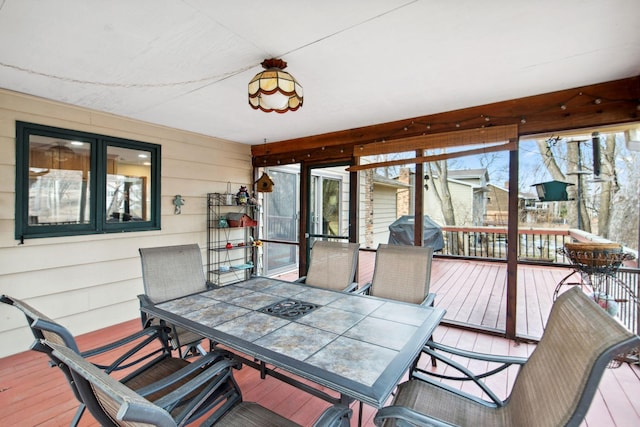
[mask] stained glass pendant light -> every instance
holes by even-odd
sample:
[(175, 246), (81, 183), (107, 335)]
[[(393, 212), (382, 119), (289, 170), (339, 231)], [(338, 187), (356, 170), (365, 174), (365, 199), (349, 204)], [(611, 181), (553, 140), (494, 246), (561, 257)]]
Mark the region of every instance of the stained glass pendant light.
[(284, 113), (288, 111), (295, 111), (301, 107), (303, 103), (303, 88), (292, 75), (282, 70), (287, 67), (287, 63), (280, 59), (273, 58), (265, 59), (261, 64), (265, 70), (257, 74), (249, 83), (248, 88), (249, 103), (252, 108), (261, 110), (265, 112), (271, 112)]

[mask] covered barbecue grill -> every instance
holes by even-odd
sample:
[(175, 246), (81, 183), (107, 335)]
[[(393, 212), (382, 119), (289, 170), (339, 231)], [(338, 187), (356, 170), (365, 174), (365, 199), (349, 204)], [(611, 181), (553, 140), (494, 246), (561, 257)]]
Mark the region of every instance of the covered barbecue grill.
[[(415, 224), (414, 216), (404, 215), (399, 218), (389, 226), (389, 238), (388, 243), (395, 245), (413, 245)], [(429, 216), (423, 215), (424, 225), (423, 246), (428, 246), (433, 247), (434, 251), (439, 251), (443, 249), (444, 245), (443, 235), (440, 226), (433, 221)]]

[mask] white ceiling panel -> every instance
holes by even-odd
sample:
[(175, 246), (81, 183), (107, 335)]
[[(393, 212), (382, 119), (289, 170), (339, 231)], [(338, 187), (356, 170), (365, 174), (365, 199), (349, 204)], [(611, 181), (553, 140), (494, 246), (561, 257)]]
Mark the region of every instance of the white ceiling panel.
[[(115, 114), (249, 144), (301, 137), (402, 119), (640, 75), (640, 1), (636, 0), (488, 0), (481, 2), (474, 0), (332, 0), (316, 2), (305, 0), (240, 1), (184, 0), (59, 0), (0, 0), (0, 87)], [(303, 108), (286, 114), (266, 113), (249, 108), (246, 84), (261, 68), (259, 64), (269, 57), (280, 57), (289, 63), (288, 69), (304, 87), (305, 97)]]

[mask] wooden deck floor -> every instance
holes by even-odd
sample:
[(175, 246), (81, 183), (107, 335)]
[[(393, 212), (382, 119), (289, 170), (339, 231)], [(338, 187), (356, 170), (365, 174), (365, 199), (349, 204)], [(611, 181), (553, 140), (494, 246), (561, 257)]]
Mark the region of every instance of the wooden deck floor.
[[(30, 350), (0, 360), (0, 426), (67, 426), (78, 405), (59, 370), (49, 367), (45, 356)], [(457, 322), (475, 324), (497, 329), (504, 328), (505, 315), (503, 315), (505, 270), (502, 264), (435, 259), (432, 271), (432, 288), (437, 294), (436, 304), (447, 309), (446, 319)], [(606, 426), (629, 427), (640, 425), (640, 367), (625, 364), (619, 368), (607, 370), (582, 427), (597, 427)], [(257, 371), (246, 367), (235, 374), (246, 401), (255, 401), (303, 425), (310, 425), (328, 404), (273, 378), (261, 380)], [(540, 336), (551, 306), (552, 294), (556, 283), (566, 274), (567, 270), (551, 270), (540, 267), (521, 266), (518, 273), (518, 332), (531, 336)], [(433, 337), (443, 343), (471, 350), (523, 356), (530, 354), (535, 345), (514, 342), (497, 337), (444, 326), (439, 326)], [(140, 324), (138, 318), (128, 322), (78, 337), (80, 348), (87, 349), (119, 338), (137, 330)], [(364, 283), (372, 278), (374, 253), (361, 252), (359, 282)], [(500, 396), (506, 396), (514, 375), (509, 375), (492, 384)], [(364, 405), (363, 425), (372, 426), (376, 409)], [(98, 425), (88, 414), (84, 416), (82, 426)], [(351, 425), (357, 425), (354, 418)]]
[[(504, 332), (506, 319), (506, 264), (491, 262), (434, 258), (431, 275), (431, 292), (436, 293), (436, 305), (447, 310), (444, 320), (457, 324), (466, 324)], [(518, 266), (518, 303), (517, 332), (519, 336), (540, 339), (553, 302), (553, 292), (557, 283), (569, 273), (570, 269), (523, 265)], [(375, 260), (375, 252), (360, 251), (358, 283), (367, 283), (372, 279)]]
[[(0, 426), (68, 426), (78, 406), (60, 370), (49, 367), (45, 355), (31, 351), (26, 351), (0, 360)], [(582, 427), (630, 427), (640, 425), (640, 402), (637, 398), (640, 393), (640, 368), (625, 364), (619, 368), (607, 370)], [(246, 367), (235, 373), (245, 401), (255, 401), (305, 426), (311, 425), (328, 404), (321, 400), (270, 377), (262, 380), (256, 370)], [(437, 329), (434, 336), (440, 342), (471, 350), (522, 356), (528, 355), (534, 348), (533, 344), (520, 344), (493, 336), (442, 326)], [(80, 336), (78, 340), (81, 349), (86, 349), (119, 338), (137, 330), (140, 324), (138, 318), (125, 323)], [(506, 396), (513, 380), (513, 372), (491, 385), (500, 396)], [(364, 406), (363, 425), (369, 427), (373, 426), (374, 407)], [(97, 422), (88, 414), (82, 418), (81, 426), (98, 426)], [(356, 420), (352, 418), (351, 426), (357, 425)], [(357, 407), (354, 403), (353, 408), (357, 414)]]

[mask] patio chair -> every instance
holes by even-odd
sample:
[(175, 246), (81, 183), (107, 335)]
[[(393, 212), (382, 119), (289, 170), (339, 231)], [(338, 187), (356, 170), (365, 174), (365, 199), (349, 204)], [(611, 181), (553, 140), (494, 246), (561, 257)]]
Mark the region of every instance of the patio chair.
[[(108, 374), (124, 370), (123, 376), (119, 381), (134, 389), (144, 389), (154, 393), (175, 389), (181, 382), (193, 377), (199, 379), (202, 369), (225, 357), (225, 353), (211, 352), (192, 363), (180, 358), (172, 357), (166, 334), (166, 329), (158, 325), (152, 326), (111, 343), (81, 353), (75, 339), (68, 329), (51, 319), (23, 301), (2, 294), (0, 301), (18, 308), (25, 316), (35, 339), (31, 349), (49, 355), (51, 367), (58, 366), (65, 376), (80, 405), (71, 423), (72, 426), (76, 426), (84, 413), (85, 403), (69, 370), (52, 354), (51, 347), (41, 344), (44, 340), (64, 346), (83, 357), (101, 361), (92, 365)], [(198, 409), (197, 414), (209, 410), (215, 403), (208, 400), (200, 401), (191, 398), (188, 403)]]
[(373, 277), (371, 282), (360, 288), (358, 292), (378, 297), (422, 305), (434, 306), (435, 294), (429, 292), (433, 251), (432, 247), (405, 246), (380, 244), (377, 250)]
[[(182, 426), (186, 424), (185, 420), (191, 421), (174, 408), (175, 397), (189, 395), (193, 389), (199, 386), (199, 381), (192, 381), (182, 385), (170, 394), (159, 399), (150, 400), (96, 368), (66, 346), (45, 341), (44, 345), (49, 346), (57, 359), (68, 368), (89, 411), (104, 426), (128, 426), (137, 423), (166, 427)], [(244, 427), (259, 426), (296, 426), (298, 425), (255, 403), (243, 402), (241, 393), (233, 377), (232, 369), (234, 362), (228, 359), (221, 360), (207, 368), (201, 376), (206, 378), (210, 393), (217, 397), (218, 407), (199, 425), (204, 426), (240, 426)], [(351, 411), (347, 406), (333, 406), (324, 412), (315, 425), (320, 426), (337, 426), (350, 417)]]
[[(203, 270), (201, 251), (197, 244), (144, 248), (139, 249), (142, 267), (142, 275), (145, 293), (138, 296), (141, 306), (150, 305), (160, 303), (173, 299), (207, 290), (212, 286), (207, 283)], [(201, 344), (203, 337), (185, 329), (174, 325), (168, 325), (171, 329), (169, 336), (171, 347), (178, 352), (181, 357), (198, 354), (207, 354)], [(159, 322), (159, 319), (149, 319), (145, 313), (141, 312), (143, 327)]]
[[(391, 405), (380, 410), (374, 418), (375, 425), (391, 426), (395, 425), (466, 426), (578, 426), (585, 417), (604, 371), (613, 359), (640, 344), (640, 338), (625, 328), (588, 297), (578, 286), (560, 295), (554, 304), (542, 338), (529, 358), (504, 357), (474, 353), (432, 343), (423, 350), (462, 374), (458, 375), (414, 372), (410, 380), (401, 384)], [(508, 399), (502, 400), (483, 382), (492, 375), (505, 369), (511, 365), (520, 365)], [(477, 385), (487, 398), (483, 399), (452, 387), (452, 381), (440, 382), (442, 378), (449, 380), (471, 381)], [(478, 361), (489, 362), (487, 372), (477, 374), (470, 370), (462, 357)], [(453, 356), (456, 360), (445, 357), (443, 351)]]
[(311, 286), (340, 291), (349, 292), (355, 290), (358, 285), (354, 280), (358, 261), (359, 243), (319, 241), (315, 242), (311, 250), (311, 258), (309, 267), (306, 275), (297, 279), (296, 282), (303, 283)]
[[(430, 286), (431, 269), (433, 256), (433, 247), (425, 247), (379, 244), (376, 254), (374, 270), (372, 281), (364, 285), (358, 292), (378, 297), (427, 306), (433, 306), (435, 301), (435, 294), (429, 292)], [(412, 370), (419, 365), (420, 355), (417, 356), (412, 366)], [(436, 358), (431, 357), (431, 363), (434, 368), (437, 364)]]

